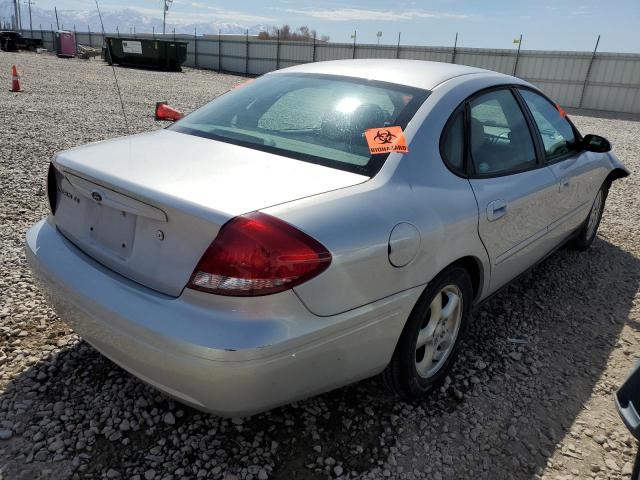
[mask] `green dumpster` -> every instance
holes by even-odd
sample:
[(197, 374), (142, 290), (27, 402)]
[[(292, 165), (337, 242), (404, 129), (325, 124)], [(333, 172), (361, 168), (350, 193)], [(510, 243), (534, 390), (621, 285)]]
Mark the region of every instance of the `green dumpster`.
[(111, 62), (121, 65), (149, 68), (174, 71), (181, 71), (181, 65), (185, 62), (187, 54), (187, 42), (176, 41), (172, 40), (149, 39), (118, 37), (106, 37), (108, 48), (104, 58), (109, 62), (109, 52), (111, 55)]

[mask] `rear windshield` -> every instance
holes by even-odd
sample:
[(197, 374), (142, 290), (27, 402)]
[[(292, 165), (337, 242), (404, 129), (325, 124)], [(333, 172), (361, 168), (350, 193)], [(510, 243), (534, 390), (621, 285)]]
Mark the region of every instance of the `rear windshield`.
[(428, 91), (394, 84), (339, 76), (302, 74), (275, 74), (262, 77), (221, 96), (168, 128), (175, 131), (200, 136), (371, 176), (375, 175), (389, 154), (370, 155), (364, 135), (364, 130), (388, 126), (399, 126), (404, 128), (428, 95)]

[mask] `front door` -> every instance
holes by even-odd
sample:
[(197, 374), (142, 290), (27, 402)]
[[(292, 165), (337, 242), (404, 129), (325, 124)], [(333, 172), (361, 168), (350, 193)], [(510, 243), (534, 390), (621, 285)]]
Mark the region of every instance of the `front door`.
[(558, 205), (558, 217), (550, 226), (550, 235), (558, 242), (565, 238), (586, 219), (592, 203), (599, 188), (599, 175), (595, 168), (596, 164), (592, 154), (583, 150), (577, 138), (576, 131), (563, 113), (547, 99), (538, 93), (531, 90), (522, 88), (518, 90), (532, 115), (544, 152), (545, 162), (553, 172), (558, 183), (559, 200)]

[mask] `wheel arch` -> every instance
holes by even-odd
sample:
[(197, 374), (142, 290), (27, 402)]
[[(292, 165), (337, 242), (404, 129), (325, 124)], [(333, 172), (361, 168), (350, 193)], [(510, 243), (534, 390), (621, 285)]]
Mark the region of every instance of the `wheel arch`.
[(460, 258), (451, 263), (441, 270), (441, 272), (453, 267), (458, 266), (463, 268), (470, 274), (473, 289), (474, 303), (479, 299), (484, 286), (484, 268), (480, 259), (474, 256), (469, 255)]
[(480, 298), (483, 291), (485, 280), (485, 274), (483, 262), (478, 257), (471, 255), (466, 255), (455, 260), (449, 263), (445, 266), (425, 285), (422, 294), (427, 289), (434, 279), (449, 269), (457, 267), (463, 268), (470, 275), (473, 291), (473, 304), (477, 303)]
[(616, 180), (627, 177), (629, 176), (629, 172), (622, 168), (618, 167), (616, 167), (610, 171), (605, 181), (610, 185)]

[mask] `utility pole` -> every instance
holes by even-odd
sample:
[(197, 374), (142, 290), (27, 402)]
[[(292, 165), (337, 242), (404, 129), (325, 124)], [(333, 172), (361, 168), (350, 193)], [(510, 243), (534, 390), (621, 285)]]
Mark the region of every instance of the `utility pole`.
[(55, 5), (54, 8), (56, 20), (57, 29), (60, 30), (60, 27), (58, 17), (57, 8)]
[(14, 24), (16, 30), (20, 30), (19, 20), (20, 16), (19, 11), (19, 0), (14, 0), (14, 21), (12, 21), (12, 24)]
[(33, 33), (32, 16), (32, 9), (31, 11), (32, 0), (28, 0), (28, 6), (29, 18), (31, 35), (33, 38)]
[(169, 9), (173, 1), (174, 0), (163, 0), (163, 34), (167, 33), (166, 32), (166, 16)]
[(22, 24), (21, 13), (20, 0), (16, 0), (15, 3), (17, 7), (17, 19), (18, 29), (21, 30), (22, 30)]

